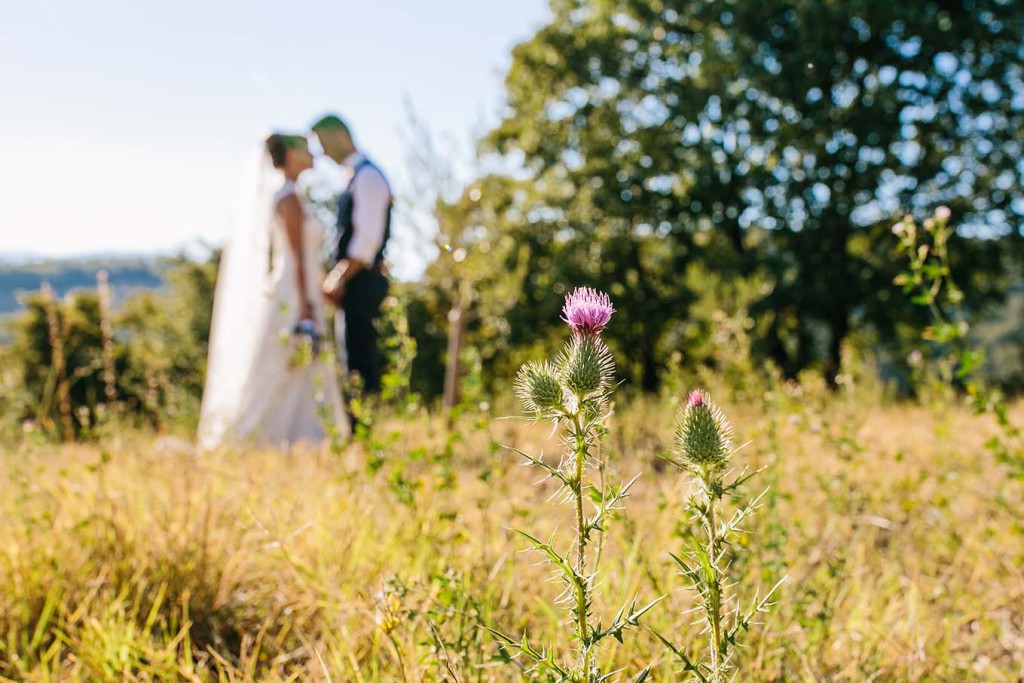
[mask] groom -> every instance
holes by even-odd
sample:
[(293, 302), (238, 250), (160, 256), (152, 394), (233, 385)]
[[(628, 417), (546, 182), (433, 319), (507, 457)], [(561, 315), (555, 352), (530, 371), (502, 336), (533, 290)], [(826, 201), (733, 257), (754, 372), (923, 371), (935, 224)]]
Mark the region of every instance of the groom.
[(323, 295), (344, 311), (345, 329), (344, 339), (349, 370), (359, 373), (366, 393), (374, 394), (380, 391), (380, 364), (375, 323), (388, 290), (388, 282), (384, 272), (384, 253), (390, 234), (392, 195), (389, 185), (382, 172), (356, 148), (349, 126), (337, 115), (327, 113), (311, 127), (326, 155), (349, 170), (351, 175), (347, 187), (340, 197), (337, 209), (337, 233), (339, 237), (334, 256), (335, 265), (323, 283)]

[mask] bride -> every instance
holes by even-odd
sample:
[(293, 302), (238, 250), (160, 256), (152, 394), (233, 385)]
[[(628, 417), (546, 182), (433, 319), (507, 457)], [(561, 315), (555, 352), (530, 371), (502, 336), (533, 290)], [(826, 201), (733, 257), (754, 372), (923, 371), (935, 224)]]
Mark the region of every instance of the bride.
[(207, 375), (201, 410), (198, 438), (201, 448), (209, 449), (226, 443), (284, 447), (299, 442), (321, 442), (329, 434), (347, 438), (349, 427), (333, 367), (319, 358), (320, 335), (326, 328), (320, 285), (323, 278), (322, 259), (323, 227), (302, 203), (295, 186), (298, 176), (313, 166), (305, 137), (276, 133), (267, 137), (251, 178), (246, 180), (247, 192), (256, 194), (243, 204), (241, 220), (223, 254), (218, 276), (211, 330)]

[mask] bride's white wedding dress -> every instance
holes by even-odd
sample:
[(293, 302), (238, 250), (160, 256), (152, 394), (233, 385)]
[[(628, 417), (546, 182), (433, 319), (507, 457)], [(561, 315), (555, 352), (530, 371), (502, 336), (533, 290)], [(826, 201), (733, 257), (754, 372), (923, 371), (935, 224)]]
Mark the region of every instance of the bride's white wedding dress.
[[(301, 308), (296, 286), (297, 261), (275, 207), (280, 200), (297, 192), (293, 183), (286, 181), (271, 198), (258, 191), (257, 201), (271, 205), (269, 217), (258, 207), (254, 231), (244, 226), (227, 247), (218, 278), (207, 376), (199, 429), (199, 444), (207, 449), (226, 444), (283, 447), (299, 442), (321, 442), (331, 433), (343, 438), (348, 436), (349, 428), (333, 365), (299, 352), (293, 331)], [(306, 295), (313, 307), (317, 329), (323, 334), (327, 328), (320, 286), (324, 276), (322, 263), (323, 227), (307, 208), (302, 234), (302, 257), (305, 263)], [(321, 339), (322, 347), (330, 341)]]

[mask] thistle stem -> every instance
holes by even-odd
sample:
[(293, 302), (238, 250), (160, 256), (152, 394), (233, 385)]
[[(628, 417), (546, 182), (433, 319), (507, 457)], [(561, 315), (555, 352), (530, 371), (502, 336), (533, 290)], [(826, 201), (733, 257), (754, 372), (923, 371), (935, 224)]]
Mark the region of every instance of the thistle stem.
[(702, 514), (707, 540), (707, 557), (710, 567), (707, 578), (707, 601), (705, 606), (712, 639), (710, 655), (712, 683), (723, 683), (727, 680), (725, 668), (725, 646), (722, 630), (722, 583), (719, 565), (722, 545), (718, 532), (716, 521), (716, 507), (720, 500), (721, 482), (716, 477), (714, 473), (703, 467), (698, 475), (706, 497), (706, 505)]
[(712, 674), (714, 683), (726, 680), (720, 661), (722, 643), (721, 622), (721, 612), (718, 545), (715, 516), (715, 507), (716, 501), (711, 492), (711, 487), (706, 482), (705, 486), (708, 491), (707, 511), (705, 515), (708, 539), (708, 556), (711, 568), (709, 594), (711, 601), (708, 609), (712, 638), (711, 658)]
[(573, 493), (576, 517), (577, 544), (575, 570), (577, 575), (576, 602), (577, 631), (579, 640), (581, 675), (586, 677), (590, 666), (589, 629), (587, 618), (587, 604), (588, 600), (586, 580), (586, 550), (585, 521), (583, 509), (583, 481), (586, 459), (588, 452), (586, 435), (580, 423), (579, 416), (574, 416), (575, 438), (575, 472)]

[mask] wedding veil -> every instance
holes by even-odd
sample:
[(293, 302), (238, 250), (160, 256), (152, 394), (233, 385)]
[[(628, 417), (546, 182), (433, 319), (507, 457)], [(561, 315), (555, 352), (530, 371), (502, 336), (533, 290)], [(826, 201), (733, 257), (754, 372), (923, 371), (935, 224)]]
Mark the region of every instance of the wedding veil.
[(259, 337), (268, 308), (271, 233), (273, 228), (273, 196), (279, 179), (262, 144), (258, 151), (250, 155), (239, 192), (237, 206), (232, 216), (234, 223), (233, 235), (222, 253), (217, 280), (210, 333), (208, 363), (198, 430), (198, 443), (202, 449), (213, 448), (230, 438), (230, 432), (240, 419), (247, 385), (254, 373), (261, 341)]

